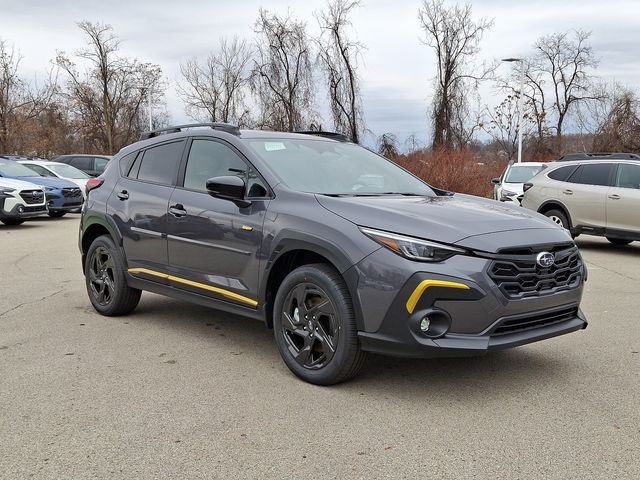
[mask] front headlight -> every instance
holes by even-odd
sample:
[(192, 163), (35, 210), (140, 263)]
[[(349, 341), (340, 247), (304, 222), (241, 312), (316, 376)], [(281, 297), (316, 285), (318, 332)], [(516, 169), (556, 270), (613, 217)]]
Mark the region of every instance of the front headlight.
[(16, 191), (15, 189), (7, 188), (0, 188), (0, 195), (13, 195), (17, 192)]
[(360, 227), (360, 231), (383, 246), (404, 257), (413, 260), (431, 262), (440, 262), (458, 254), (464, 254), (467, 252), (463, 249), (434, 242), (368, 228)]
[(512, 196), (516, 196), (519, 195), (515, 192), (514, 192), (507, 190), (503, 190), (502, 192), (502, 196), (506, 196), (510, 197)]
[(54, 187), (45, 186), (44, 189), (47, 192), (52, 192), (56, 190)]

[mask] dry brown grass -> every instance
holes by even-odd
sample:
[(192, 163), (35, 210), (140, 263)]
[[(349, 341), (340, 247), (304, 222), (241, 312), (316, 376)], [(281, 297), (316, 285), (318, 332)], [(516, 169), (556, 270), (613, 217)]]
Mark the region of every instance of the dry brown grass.
[(435, 187), (447, 190), (486, 197), (490, 197), (493, 189), (491, 179), (500, 175), (505, 167), (505, 162), (481, 160), (470, 150), (448, 150), (430, 151), (424, 150), (403, 155), (399, 155), (393, 158), (395, 162)]

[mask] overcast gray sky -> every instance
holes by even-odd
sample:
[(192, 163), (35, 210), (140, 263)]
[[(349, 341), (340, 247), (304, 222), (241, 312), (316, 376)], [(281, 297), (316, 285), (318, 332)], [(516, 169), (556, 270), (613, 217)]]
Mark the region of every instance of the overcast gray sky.
[[(156, 0), (152, 2), (129, 0), (96, 1), (92, 0), (0, 0), (0, 37), (17, 47), (23, 55), (23, 73), (30, 76), (43, 74), (58, 49), (72, 52), (81, 46), (83, 39), (75, 23), (84, 20), (111, 24), (122, 41), (123, 54), (160, 65), (171, 86), (166, 93), (169, 112), (176, 123), (187, 119), (175, 91), (175, 83), (179, 76), (178, 63), (185, 58), (206, 56), (221, 36), (253, 37), (252, 27), (259, 7), (283, 14), (289, 8), (297, 17), (308, 21), (311, 31), (317, 30), (313, 12), (322, 8), (325, 0), (208, 0)], [(353, 24), (359, 38), (367, 47), (359, 73), (362, 79), (362, 92), (366, 122), (375, 135), (390, 131), (403, 139), (414, 132), (425, 142), (428, 134), (428, 104), (432, 94), (431, 81), (434, 75), (434, 57), (432, 51), (420, 42), (422, 33), (416, 16), (421, 0), (363, 0), (363, 7), (353, 14)], [(483, 42), (480, 57), (488, 59), (528, 55), (534, 41), (543, 34), (578, 28), (592, 31), (591, 43), (601, 63), (596, 74), (607, 80), (616, 80), (634, 88), (640, 85), (640, 57), (639, 0), (540, 0), (536, 1), (478, 0), (472, 3), (475, 16), (495, 18), (495, 25)], [(503, 98), (489, 88), (484, 88), (482, 101), (492, 106)]]

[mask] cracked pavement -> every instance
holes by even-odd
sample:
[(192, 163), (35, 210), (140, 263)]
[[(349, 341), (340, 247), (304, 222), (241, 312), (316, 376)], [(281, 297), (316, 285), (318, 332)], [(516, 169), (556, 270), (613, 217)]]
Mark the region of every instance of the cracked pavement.
[(78, 216), (69, 215), (61, 219), (36, 219), (18, 227), (0, 227), (0, 477), (9, 479), (306, 478), (481, 478), (640, 479), (640, 241), (626, 247), (614, 247), (598, 237), (577, 238), (590, 272), (582, 307), (590, 322), (588, 330), (507, 351), (469, 359), (414, 360), (372, 357), (357, 380), (327, 389), (303, 383), (290, 374), (278, 356), (271, 334), (261, 323), (146, 293), (133, 315), (108, 319), (94, 313), (86, 296), (77, 247)]

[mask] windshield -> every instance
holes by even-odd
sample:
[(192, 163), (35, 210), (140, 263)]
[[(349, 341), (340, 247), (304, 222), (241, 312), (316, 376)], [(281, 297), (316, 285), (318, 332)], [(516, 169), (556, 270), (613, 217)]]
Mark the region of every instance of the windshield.
[(540, 165), (535, 166), (527, 165), (515, 165), (510, 168), (508, 172), (504, 181), (507, 183), (522, 183), (526, 182), (532, 178), (545, 168), (544, 166)]
[(23, 165), (13, 161), (9, 160), (0, 159), (0, 175), (7, 177), (39, 177), (39, 175), (27, 167)]
[(56, 174), (61, 177), (75, 179), (85, 179), (90, 178), (90, 176), (73, 166), (64, 164), (57, 165), (47, 165), (47, 168), (54, 172)]
[(295, 190), (312, 193), (332, 195), (376, 195), (387, 194), (426, 195), (431, 196), (436, 195), (428, 185), (391, 162), (357, 145), (324, 140), (306, 139), (247, 139), (252, 149), (264, 160), (286, 185)]

